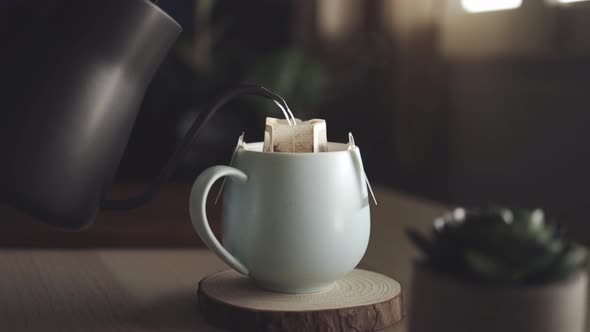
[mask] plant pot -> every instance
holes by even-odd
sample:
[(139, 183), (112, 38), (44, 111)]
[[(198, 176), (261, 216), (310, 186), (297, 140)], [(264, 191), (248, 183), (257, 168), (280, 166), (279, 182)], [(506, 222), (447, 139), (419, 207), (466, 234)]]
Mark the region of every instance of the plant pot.
[(563, 281), (539, 285), (520, 286), (484, 285), (463, 281), (432, 271), (417, 262), (414, 266), (412, 293), (409, 315), (410, 332), (450, 331), (457, 332), (528, 332), (584, 332), (587, 294), (587, 273), (583, 272)]

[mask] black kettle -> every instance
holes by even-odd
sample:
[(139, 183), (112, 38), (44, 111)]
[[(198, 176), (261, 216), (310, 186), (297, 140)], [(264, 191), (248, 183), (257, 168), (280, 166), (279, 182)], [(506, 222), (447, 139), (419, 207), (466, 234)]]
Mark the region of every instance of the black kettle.
[(0, 121), (0, 202), (11, 205), (54, 225), (70, 228), (81, 228), (92, 223), (100, 207), (105, 191), (109, 186), (125, 148), (146, 88), (156, 70), (181, 32), (181, 26), (152, 2), (145, 0), (107, 0), (93, 1), (63, 0), (49, 2), (31, 1), (32, 5), (20, 11), (25, 17), (16, 18), (23, 23), (9, 30), (17, 36), (11, 40), (3, 38), (4, 83), (11, 86), (2, 98)]

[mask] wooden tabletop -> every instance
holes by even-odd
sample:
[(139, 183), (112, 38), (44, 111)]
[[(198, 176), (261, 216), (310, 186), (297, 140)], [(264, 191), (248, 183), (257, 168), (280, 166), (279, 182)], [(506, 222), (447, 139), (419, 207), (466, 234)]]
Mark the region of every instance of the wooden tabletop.
[[(227, 268), (217, 257), (204, 249), (1, 249), (0, 257), (0, 330), (5, 331), (169, 331), (221, 331), (208, 325), (199, 314), (196, 299), (196, 286), (198, 281), (206, 275)], [(445, 207), (382, 189), (376, 192), (379, 205), (372, 207), (372, 227), (369, 247), (360, 267), (385, 274), (398, 280), (405, 290), (409, 289), (412, 258), (415, 252), (402, 231), (409, 226), (427, 231), (433, 218), (442, 213)], [(406, 331), (406, 321), (384, 331)], [(406, 290), (405, 301), (411, 301)]]

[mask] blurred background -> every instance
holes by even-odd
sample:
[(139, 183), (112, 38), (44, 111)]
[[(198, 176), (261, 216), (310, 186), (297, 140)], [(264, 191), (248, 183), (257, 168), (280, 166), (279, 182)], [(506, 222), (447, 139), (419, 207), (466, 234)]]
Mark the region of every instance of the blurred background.
[[(590, 152), (585, 144), (590, 138), (590, 94), (590, 1), (574, 0), (259, 0), (162, 0), (157, 3), (184, 27), (183, 34), (161, 67), (147, 93), (120, 168), (112, 195), (125, 198), (155, 177), (196, 116), (224, 92), (242, 82), (259, 83), (284, 96), (299, 119), (326, 118), (329, 140), (345, 142), (350, 130), (361, 149), (367, 173), (373, 185), (452, 205), (502, 204), (517, 207), (543, 207), (556, 218), (568, 224), (574, 238), (590, 244), (590, 231), (584, 210), (590, 203)], [(0, 244), (21, 245), (194, 245), (199, 243), (188, 221), (187, 205), (189, 185), (203, 169), (216, 164), (227, 164), (238, 137), (244, 131), (247, 142), (263, 140), (265, 116), (280, 116), (273, 105), (265, 101), (246, 99), (234, 102), (217, 114), (177, 171), (173, 181), (153, 203), (135, 211), (101, 214), (96, 226), (80, 234), (62, 233), (28, 220), (8, 209), (0, 210), (0, 217), (11, 221), (0, 237)], [(33, 6), (27, 24), (52, 13)], [(6, 1), (0, 5), (5, 14), (16, 1)], [(2, 87), (3, 93), (10, 93), (10, 87)]]

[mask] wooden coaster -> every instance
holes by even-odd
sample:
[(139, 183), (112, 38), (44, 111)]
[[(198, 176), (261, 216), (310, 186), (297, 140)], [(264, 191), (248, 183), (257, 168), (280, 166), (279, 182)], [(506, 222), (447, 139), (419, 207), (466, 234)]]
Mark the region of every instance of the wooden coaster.
[(378, 273), (357, 269), (335, 283), (332, 289), (318, 293), (306, 294), (286, 294), (267, 291), (256, 287), (251, 279), (230, 270), (215, 273), (206, 277), (199, 282), (198, 295), (200, 309), (205, 318), (214, 325), (234, 331), (372, 331), (384, 328), (400, 321), (404, 315), (401, 287), (397, 281)]

